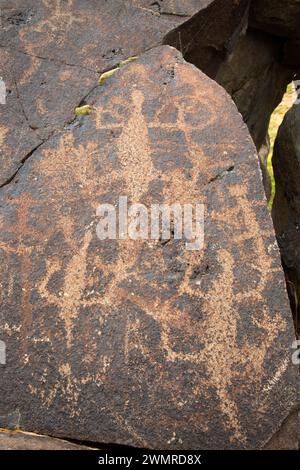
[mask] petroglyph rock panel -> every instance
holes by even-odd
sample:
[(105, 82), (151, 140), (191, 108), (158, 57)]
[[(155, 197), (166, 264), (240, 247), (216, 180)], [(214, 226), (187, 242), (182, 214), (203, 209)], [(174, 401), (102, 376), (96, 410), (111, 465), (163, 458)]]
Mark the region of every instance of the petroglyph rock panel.
[[(119, 71), (91, 95), (92, 114), (79, 118), (67, 129), (51, 138), (36, 151), (19, 172), (17, 184), (11, 183), (1, 190), (0, 231), (1, 339), (6, 343), (6, 365), (0, 365), (0, 427), (19, 427), (24, 430), (97, 442), (169, 449), (260, 448), (267, 443), (291, 411), (297, 399), (296, 373), (289, 357), (294, 333), (278, 251), (264, 197), (257, 154), (246, 127), (231, 99), (222, 88), (184, 60), (177, 50), (164, 46), (152, 50)], [(183, 240), (99, 240), (96, 234), (98, 205), (105, 203), (117, 205), (120, 194), (149, 207), (154, 203), (203, 203), (205, 207), (205, 242), (202, 250), (188, 251)]]

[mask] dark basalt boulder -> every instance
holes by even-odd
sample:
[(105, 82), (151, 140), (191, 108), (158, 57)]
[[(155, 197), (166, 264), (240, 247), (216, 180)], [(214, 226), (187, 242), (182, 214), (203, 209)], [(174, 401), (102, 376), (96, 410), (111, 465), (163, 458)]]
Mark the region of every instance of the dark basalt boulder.
[[(256, 151), (247, 129), (230, 97), (220, 86), (184, 60), (178, 51), (166, 46), (153, 49), (119, 71), (88, 98), (94, 112), (77, 119), (63, 131), (54, 135), (27, 160), (14, 180), (0, 191), (0, 231), (1, 339), (6, 345), (6, 364), (0, 365), (0, 426), (88, 441), (164, 449), (260, 449), (271, 440), (298, 401), (298, 379), (290, 356), (294, 333), (278, 250), (264, 197)], [(205, 207), (205, 237), (203, 249), (188, 252), (184, 241), (171, 237), (167, 240), (99, 240), (96, 231), (98, 222), (97, 209), (101, 203), (118, 204), (119, 195), (127, 195), (130, 202), (174, 204), (203, 203)]]
[(288, 84), (293, 79), (294, 71), (285, 67), (282, 60), (284, 42), (281, 38), (275, 37), (260, 31), (249, 28), (246, 35), (242, 36), (232, 54), (221, 65), (215, 78), (227, 91), (232, 97), (250, 132), (259, 154), (264, 186), (267, 199), (271, 198), (271, 182), (267, 167), (267, 157), (269, 152), (268, 137), (268, 129), (271, 116), (274, 110), (282, 100)]
[[(286, 42), (284, 48), (284, 63), (286, 66), (296, 70), (299, 75), (300, 67), (300, 39), (293, 39)], [(300, 25), (300, 21), (299, 19), (299, 23)]]
[(252, 0), (251, 5), (250, 24), (256, 28), (277, 35), (288, 37), (300, 37), (300, 4), (299, 0)]
[(300, 189), (299, 185), (300, 177), (300, 106), (296, 103), (287, 113), (279, 130), (274, 147), (273, 164), (276, 183), (276, 192), (272, 214), (287, 278), (290, 295), (295, 311), (295, 315), (299, 316), (300, 274), (300, 255), (299, 251), (300, 241)]
[(273, 37), (267, 34), (249, 29), (246, 35), (240, 38), (238, 45), (232, 55), (223, 63), (218, 72), (216, 79), (227, 91), (232, 97), (244, 119), (248, 127), (258, 151), (264, 143), (267, 136), (270, 117), (274, 110), (281, 101), (288, 85), (293, 77), (293, 71), (285, 68), (280, 59), (283, 49), (283, 41), (279, 38)]
[(249, 0), (238, 0), (234, 3), (227, 0), (216, 0), (209, 2), (204, 2), (205, 8), (201, 9), (193, 18), (166, 35), (164, 43), (174, 46), (181, 52), (187, 61), (192, 63), (212, 78), (215, 78), (221, 65), (234, 50), (241, 35), (243, 35), (248, 25)]

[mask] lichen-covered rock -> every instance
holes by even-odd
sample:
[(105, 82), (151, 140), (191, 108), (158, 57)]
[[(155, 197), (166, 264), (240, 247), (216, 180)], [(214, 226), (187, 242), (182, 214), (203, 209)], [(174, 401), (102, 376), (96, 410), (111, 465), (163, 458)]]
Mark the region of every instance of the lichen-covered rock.
[[(0, 72), (8, 90), (6, 106), (0, 104), (0, 186), (8, 183), (20, 166), (42, 142), (49, 138), (53, 131), (60, 129), (74, 118), (74, 108), (81, 103), (97, 83), (98, 74), (114, 67), (121, 61), (163, 43), (180, 42), (180, 49), (189, 52), (194, 45), (203, 58), (217, 59), (220, 49), (226, 51), (236, 40), (241, 28), (241, 19), (246, 15), (248, 0), (239, 0), (232, 3), (222, 0), (194, 0), (154, 2), (149, 0), (88, 0), (67, 1), (1, 0), (0, 9)], [(215, 53), (207, 55), (207, 47)], [(170, 32), (171, 38), (165, 39)]]
[[(6, 345), (6, 365), (0, 365), (0, 427), (20, 427), (25, 430), (85, 440), (166, 449), (261, 448), (279, 428), (297, 400), (297, 379), (290, 358), (293, 328), (278, 251), (264, 198), (256, 152), (246, 127), (227, 93), (193, 66), (184, 62), (179, 52), (169, 47), (158, 47), (119, 71), (91, 96), (92, 114), (77, 119), (68, 129), (54, 136), (37, 150), (20, 170), (17, 180), (2, 188), (0, 204), (0, 231), (1, 339)], [(100, 203), (118, 204), (119, 195), (127, 195), (129, 201), (144, 203), (148, 207), (154, 203), (203, 203), (205, 207), (205, 245), (201, 251), (187, 251), (183, 240), (99, 240), (96, 234), (98, 219), (96, 211)]]

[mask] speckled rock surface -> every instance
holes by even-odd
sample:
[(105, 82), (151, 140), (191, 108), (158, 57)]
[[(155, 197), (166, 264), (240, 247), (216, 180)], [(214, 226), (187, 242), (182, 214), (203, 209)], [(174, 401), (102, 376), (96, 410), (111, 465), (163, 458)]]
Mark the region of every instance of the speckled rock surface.
[(278, 431), (271, 439), (264, 448), (266, 450), (300, 450), (300, 414), (299, 409), (291, 413)]
[(61, 439), (52, 438), (47, 436), (43, 436), (30, 433), (26, 433), (19, 431), (15, 431), (11, 432), (2, 430), (0, 430), (0, 450), (90, 450), (90, 448), (85, 446), (74, 444)]
[[(0, 76), (4, 79), (7, 89), (7, 106), (0, 108), (0, 187), (10, 181), (20, 166), (40, 144), (47, 140), (55, 130), (60, 129), (74, 118), (74, 108), (84, 102), (85, 98), (95, 87), (99, 74), (114, 67), (122, 60), (134, 55), (139, 55), (150, 48), (165, 42), (172, 45), (180, 39), (180, 45), (187, 53), (195, 47), (207, 65), (207, 58), (216, 59), (223, 50), (222, 58), (231, 44), (236, 41), (241, 29), (241, 20), (247, 10), (248, 0), (239, 0), (230, 4), (225, 0), (186, 0), (182, 1), (120, 0), (109, 1), (103, 0), (0, 0)], [(202, 31), (200, 44), (198, 31)], [(212, 36), (207, 31), (216, 30)], [(209, 43), (210, 53), (205, 49)], [(173, 36), (167, 39), (169, 32)], [(203, 30), (205, 24), (210, 26)]]
[[(293, 409), (297, 398), (296, 372), (291, 364), (290, 349), (294, 333), (278, 251), (264, 197), (257, 155), (248, 131), (230, 98), (224, 90), (194, 67), (184, 62), (179, 52), (165, 45), (154, 49), (121, 70), (90, 96), (93, 113), (80, 118), (40, 147), (23, 166), (17, 177), (0, 191), (1, 309), (0, 322), (1, 338), (6, 344), (6, 365), (0, 365), (0, 426), (84, 440), (164, 449), (261, 448), (267, 443)], [(129, 201), (142, 202), (148, 207), (153, 203), (203, 203), (205, 207), (205, 245), (201, 251), (187, 251), (183, 240), (98, 240), (96, 208), (102, 203), (117, 204), (119, 195), (127, 195)]]

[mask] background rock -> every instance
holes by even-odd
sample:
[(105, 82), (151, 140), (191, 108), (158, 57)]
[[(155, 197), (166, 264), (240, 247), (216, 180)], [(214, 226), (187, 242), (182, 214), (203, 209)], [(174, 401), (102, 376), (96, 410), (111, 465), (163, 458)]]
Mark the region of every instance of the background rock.
[(180, 26), (165, 36), (164, 43), (174, 46), (181, 52), (187, 61), (192, 63), (212, 78), (215, 77), (220, 66), (223, 62), (234, 49), (240, 36), (247, 27), (248, 23), (248, 18), (249, 0), (238, 0), (235, 2), (228, 2), (228, 0), (216, 0), (209, 2), (202, 2), (206, 5), (192, 19)]
[(272, 212), (274, 224), (288, 281), (288, 285), (290, 292), (290, 296), (294, 306), (298, 311), (294, 313), (299, 315), (299, 311), (297, 307), (300, 294), (300, 255), (299, 251), (300, 241), (300, 192), (299, 188), (300, 174), (300, 106), (295, 104), (286, 115), (278, 133), (274, 148), (273, 163), (276, 185), (276, 193)]
[(241, 38), (237, 47), (229, 59), (222, 64), (216, 77), (216, 79), (228, 92), (232, 97), (244, 119), (248, 127), (258, 151), (263, 144), (267, 135), (270, 118), (273, 111), (281, 101), (287, 86), (291, 81), (293, 77), (293, 72), (287, 69), (281, 64), (280, 60), (283, 50), (283, 42), (280, 38), (276, 38), (264, 33), (256, 31), (250, 29), (245, 36)]
[[(2, 301), (0, 325), (7, 352), (7, 364), (0, 366), (0, 427), (16, 427), (40, 433), (92, 441), (165, 449), (263, 448), (293, 409), (298, 397), (296, 372), (290, 362), (290, 346), (293, 340), (293, 329), (278, 252), (262, 189), (256, 152), (246, 127), (227, 93), (193, 66), (185, 63), (179, 52), (168, 46), (152, 50), (123, 69), (90, 96), (93, 114), (77, 119), (64, 131), (53, 136), (28, 159), (19, 172), (17, 184), (11, 183), (1, 190), (0, 210), (1, 288)], [(101, 202), (117, 204), (119, 195), (128, 195), (129, 201), (146, 203), (204, 203), (206, 214), (204, 250), (188, 252), (183, 240), (151, 241), (100, 241), (96, 235), (96, 209)]]
[(298, 71), (300, 70), (300, 39), (293, 39), (286, 42), (284, 50), (284, 64), (289, 67)]
[(300, 21), (300, 4), (299, 0), (252, 0), (251, 5), (251, 9), (250, 22), (252, 26), (275, 35), (279, 35), (287, 37), (300, 37), (300, 31), (299, 27)]
[(248, 29), (247, 34), (241, 37), (234, 51), (221, 65), (215, 78), (217, 82), (223, 86), (232, 97), (246, 124), (254, 141), (259, 154), (264, 186), (267, 200), (271, 198), (271, 181), (267, 166), (267, 159), (269, 151), (268, 138), (268, 131), (271, 115), (282, 99), (288, 85), (292, 79), (295, 72), (285, 67), (282, 62), (284, 43), (283, 39), (252, 29)]

